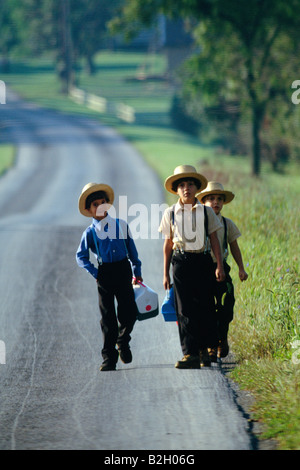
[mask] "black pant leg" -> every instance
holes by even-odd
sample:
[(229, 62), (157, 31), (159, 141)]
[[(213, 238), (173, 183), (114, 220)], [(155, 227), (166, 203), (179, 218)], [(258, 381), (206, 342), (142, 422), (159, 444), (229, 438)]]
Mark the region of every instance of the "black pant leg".
[(210, 255), (198, 254), (177, 254), (172, 258), (173, 270), (173, 277), (176, 307), (178, 322), (180, 340), (183, 354), (198, 354), (200, 349), (204, 349), (211, 345), (217, 343), (216, 320), (214, 305), (213, 288), (214, 273), (212, 261)]
[(230, 273), (230, 267), (225, 261), (224, 266), (226, 277), (225, 282), (215, 282), (214, 291), (216, 302), (216, 310), (218, 329), (218, 336), (219, 340), (223, 340), (227, 339), (228, 332), (230, 323), (233, 319), (235, 299), (234, 294), (234, 287)]
[(127, 261), (122, 267), (122, 272), (119, 273), (120, 281), (116, 287), (117, 311), (119, 325), (119, 329), (117, 341), (118, 348), (127, 347), (131, 339), (130, 334), (132, 331), (137, 318), (137, 309), (132, 283), (132, 270), (129, 262)]
[[(137, 311), (132, 284), (132, 271), (131, 266), (127, 258), (119, 262), (103, 264), (99, 267), (98, 274), (98, 282), (99, 304), (101, 316), (100, 323), (103, 335), (103, 344), (102, 355), (104, 359), (108, 359), (113, 361), (117, 361), (118, 355), (116, 345), (120, 348), (123, 346), (127, 346), (131, 338), (130, 336), (136, 320), (137, 315)], [(117, 315), (115, 307), (115, 298), (117, 301)]]
[(103, 344), (101, 352), (104, 360), (108, 360), (112, 362), (117, 362), (118, 354), (115, 347), (118, 335), (118, 326), (116, 316), (114, 300), (114, 292), (112, 286), (108, 285), (104, 285), (98, 281), (98, 290), (99, 306), (101, 315), (100, 324), (102, 332), (103, 338)]

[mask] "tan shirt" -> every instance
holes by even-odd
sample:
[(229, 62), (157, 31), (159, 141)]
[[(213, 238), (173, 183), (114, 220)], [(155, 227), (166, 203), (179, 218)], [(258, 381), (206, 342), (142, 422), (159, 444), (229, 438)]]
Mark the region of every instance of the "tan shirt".
[[(225, 218), (226, 219), (227, 231), (227, 242), (229, 245), (234, 241), (241, 236), (241, 233), (238, 228), (231, 219)], [(220, 245), (223, 259), (226, 259), (228, 252), (225, 252), (224, 241), (225, 231), (224, 222), (223, 222), (221, 214), (218, 214), (216, 217), (221, 221), (222, 227), (219, 231), (218, 229), (217, 235)], [(211, 255), (213, 259), (214, 262), (216, 262), (216, 259), (213, 253), (213, 251), (211, 251)]]
[[(166, 238), (171, 238), (173, 241), (173, 250), (177, 247), (181, 247), (183, 251), (204, 251), (205, 245), (204, 212), (204, 207), (197, 199), (197, 203), (194, 206), (182, 204), (179, 199), (176, 204), (166, 209), (163, 215), (159, 229)], [(208, 235), (222, 228), (222, 225), (215, 214), (211, 207), (207, 207), (208, 223)], [(172, 217), (171, 213), (174, 208), (174, 226), (172, 223)]]

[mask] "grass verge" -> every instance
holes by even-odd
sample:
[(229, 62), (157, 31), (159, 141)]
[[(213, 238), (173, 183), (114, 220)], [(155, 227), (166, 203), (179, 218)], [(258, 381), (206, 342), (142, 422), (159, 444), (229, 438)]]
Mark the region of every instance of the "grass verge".
[(13, 166), (15, 159), (15, 148), (13, 145), (5, 144), (0, 144), (0, 176), (10, 168)]
[[(299, 254), (300, 240), (298, 203), (300, 194), (299, 168), (294, 164), (286, 168), (285, 174), (272, 174), (268, 165), (264, 163), (261, 176), (255, 179), (250, 177), (250, 161), (246, 156), (232, 157), (221, 154), (214, 149), (203, 146), (199, 141), (175, 130), (171, 124), (168, 113), (174, 90), (161, 78), (165, 69), (164, 57), (132, 53), (113, 54), (104, 52), (100, 54), (97, 63), (97, 74), (88, 77), (82, 70), (79, 75), (79, 87), (112, 101), (120, 101), (134, 107), (136, 112), (136, 121), (130, 125), (107, 113), (101, 115), (75, 103), (60, 93), (51, 62), (39, 60), (14, 64), (10, 75), (2, 78), (13, 88), (26, 98), (45, 106), (98, 119), (103, 123), (113, 127), (131, 141), (159, 175), (162, 181), (171, 174), (176, 166), (183, 163), (192, 164), (210, 180), (217, 179), (236, 194), (234, 201), (223, 209), (223, 215), (233, 219), (243, 234), (239, 241), (249, 278), (245, 284), (239, 281), (233, 259), (229, 257), (236, 294), (235, 317), (230, 328), (230, 343), (238, 364), (231, 374), (240, 387), (251, 391), (256, 398), (253, 410), (256, 418), (264, 423), (263, 438), (275, 438), (280, 449), (300, 449), (299, 367), (300, 337), (299, 314), (300, 310), (299, 291)], [(141, 74), (146, 71), (153, 79), (141, 80)], [(174, 202), (174, 196), (166, 194), (169, 203)]]

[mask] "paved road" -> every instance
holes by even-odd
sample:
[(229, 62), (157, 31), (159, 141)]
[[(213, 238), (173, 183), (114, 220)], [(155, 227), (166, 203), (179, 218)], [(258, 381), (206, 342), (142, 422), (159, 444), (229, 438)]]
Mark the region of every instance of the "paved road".
[[(135, 151), (111, 130), (79, 117), (64, 116), (24, 103), (11, 93), (0, 109), (0, 140), (19, 144), (16, 166), (0, 180), (0, 339), (6, 345), (6, 364), (0, 364), (0, 449), (25, 450), (56, 449), (155, 450), (252, 449), (247, 420), (236, 404), (234, 393), (218, 365), (199, 371), (178, 371), (173, 365), (181, 356), (176, 325), (165, 323), (162, 316), (136, 324), (132, 340), (133, 362), (128, 365), (119, 364), (115, 372), (99, 372), (101, 340), (95, 281), (84, 271), (77, 268), (75, 254), (83, 229), (90, 222), (78, 213), (77, 200), (82, 187), (89, 181), (105, 182), (115, 187), (117, 203), (120, 195), (128, 195), (128, 207), (135, 203), (146, 204), (150, 210), (150, 203), (162, 204), (164, 195), (155, 174), (148, 168)], [(138, 240), (136, 242), (143, 265), (143, 275), (146, 282), (159, 292), (161, 302), (163, 298), (161, 240)]]

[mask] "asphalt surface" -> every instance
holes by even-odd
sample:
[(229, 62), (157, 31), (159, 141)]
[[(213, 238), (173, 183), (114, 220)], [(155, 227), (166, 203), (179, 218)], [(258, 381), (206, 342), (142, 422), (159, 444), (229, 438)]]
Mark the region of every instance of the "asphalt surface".
[[(236, 401), (236, 394), (219, 365), (199, 370), (176, 370), (173, 365), (181, 356), (176, 323), (164, 323), (162, 315), (136, 324), (132, 337), (133, 363), (126, 365), (119, 362), (115, 372), (98, 372), (101, 361), (101, 338), (96, 283), (85, 271), (77, 267), (75, 256), (82, 232), (91, 221), (78, 213), (77, 200), (83, 186), (90, 181), (109, 183), (115, 190), (117, 211), (120, 196), (126, 197), (133, 221), (138, 215), (136, 204), (144, 204), (150, 210), (150, 204), (164, 203), (164, 194), (156, 175), (146, 165), (134, 149), (112, 131), (91, 120), (79, 117), (65, 116), (23, 102), (15, 95), (8, 93), (7, 104), (0, 107), (0, 142), (16, 142), (18, 149), (16, 165), (0, 179), (0, 345), (5, 344), (5, 364), (0, 364), (0, 450), (214, 450), (249, 450), (254, 447), (247, 417)], [(159, 293), (160, 304), (164, 296), (162, 285), (162, 239), (137, 239), (136, 243), (143, 266), (143, 280)], [(157, 221), (149, 220), (149, 232), (156, 233)]]

